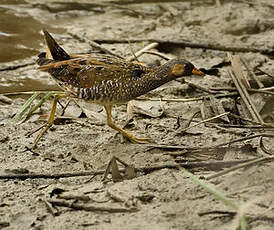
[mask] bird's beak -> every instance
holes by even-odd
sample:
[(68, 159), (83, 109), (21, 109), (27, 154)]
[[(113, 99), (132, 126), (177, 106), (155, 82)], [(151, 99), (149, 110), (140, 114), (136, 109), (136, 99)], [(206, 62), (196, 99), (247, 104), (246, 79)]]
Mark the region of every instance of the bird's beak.
[(196, 75), (203, 76), (206, 74), (204, 73), (195, 67), (194, 67), (192, 71), (192, 74)]

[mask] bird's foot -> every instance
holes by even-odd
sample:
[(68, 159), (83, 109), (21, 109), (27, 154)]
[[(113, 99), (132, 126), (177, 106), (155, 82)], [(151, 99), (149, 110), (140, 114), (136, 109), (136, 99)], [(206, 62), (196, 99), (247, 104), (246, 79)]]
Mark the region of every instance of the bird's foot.
[(151, 142), (152, 140), (151, 138), (145, 137), (137, 137), (130, 133), (125, 132), (127, 133), (122, 133), (124, 137), (133, 143), (141, 144), (145, 144)]
[(50, 115), (48, 121), (42, 126), (38, 129), (31, 133), (32, 134), (38, 131), (42, 128), (44, 128), (37, 136), (35, 139), (32, 149), (36, 148), (37, 144), (46, 131), (54, 124), (55, 118), (54, 120), (56, 110), (57, 102), (62, 98), (66, 97), (67, 95), (63, 93), (58, 93), (60, 94), (56, 94), (54, 98)]

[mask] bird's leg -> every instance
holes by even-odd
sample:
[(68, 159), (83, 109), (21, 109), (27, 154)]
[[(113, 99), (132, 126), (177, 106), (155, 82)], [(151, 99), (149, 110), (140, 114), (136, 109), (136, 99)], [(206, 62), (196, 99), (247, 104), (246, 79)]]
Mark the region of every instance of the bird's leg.
[(57, 102), (62, 98), (66, 97), (68, 95), (64, 94), (58, 94), (56, 95), (55, 95), (52, 106), (50, 115), (48, 121), (41, 127), (44, 127), (44, 129), (39, 133), (35, 139), (33, 146), (33, 149), (36, 148), (38, 142), (43, 135), (54, 123), (54, 118), (56, 111)]
[(140, 144), (149, 142), (150, 140), (150, 138), (138, 138), (136, 137), (132, 134), (127, 132), (123, 129), (119, 127), (113, 122), (112, 117), (111, 110), (112, 112), (112, 106), (110, 105), (104, 105), (107, 115), (107, 122), (108, 126), (109, 126), (114, 129), (118, 131), (125, 137), (129, 140), (134, 143), (140, 143)]

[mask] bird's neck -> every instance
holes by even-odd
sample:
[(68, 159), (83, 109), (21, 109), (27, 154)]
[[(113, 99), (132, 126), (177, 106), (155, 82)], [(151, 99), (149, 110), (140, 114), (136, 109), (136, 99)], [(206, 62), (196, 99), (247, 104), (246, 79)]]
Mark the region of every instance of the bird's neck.
[(154, 70), (149, 73), (147, 77), (148, 79), (149, 80), (155, 83), (155, 86), (158, 87), (166, 83), (175, 79), (175, 76), (171, 75), (170, 72), (170, 67), (169, 63), (167, 63), (165, 64), (155, 68)]
[(161, 65), (163, 66), (156, 67), (148, 73), (147, 73), (140, 78), (134, 80), (134, 86), (131, 90), (131, 98), (129, 99), (134, 99), (134, 98), (142, 95), (145, 94), (150, 91), (155, 89), (168, 82), (175, 79), (175, 77), (169, 74), (170, 70), (169, 66), (165, 65)]

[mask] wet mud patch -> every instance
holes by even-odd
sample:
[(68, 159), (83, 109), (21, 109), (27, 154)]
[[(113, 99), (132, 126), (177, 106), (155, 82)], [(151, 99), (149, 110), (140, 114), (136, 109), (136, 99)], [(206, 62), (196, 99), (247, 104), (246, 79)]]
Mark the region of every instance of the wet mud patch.
[(13, 7), (18, 7), (17, 5), (5, 4), (0, 4), (1, 21), (0, 28), (1, 28), (0, 35), (0, 43), (1, 49), (0, 62), (7, 62), (35, 55), (39, 47), (40, 41), (42, 37), (40, 33), (36, 33), (44, 26), (40, 22), (35, 20), (29, 15), (23, 15), (25, 14), (18, 15), (15, 11), (14, 13)]

